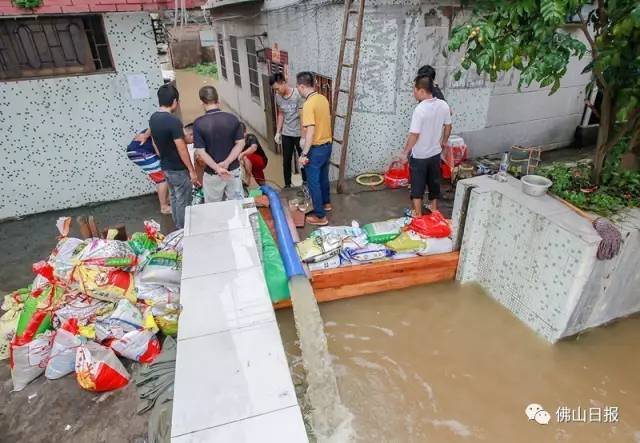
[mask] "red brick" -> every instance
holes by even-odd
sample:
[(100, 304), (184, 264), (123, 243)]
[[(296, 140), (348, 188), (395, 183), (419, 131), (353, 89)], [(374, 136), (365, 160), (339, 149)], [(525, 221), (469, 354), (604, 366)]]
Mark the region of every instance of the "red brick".
[(91, 12), (113, 12), (117, 11), (116, 6), (115, 4), (104, 5), (100, 4), (101, 5), (95, 4), (91, 4), (89, 5)]
[(85, 3), (83, 4), (76, 4), (69, 6), (62, 6), (62, 12), (65, 13), (90, 12), (89, 5)]
[(135, 4), (137, 5), (131, 4), (117, 4), (116, 7), (117, 7), (117, 11), (128, 12), (135, 11), (139, 11), (142, 9), (140, 4)]
[(160, 9), (160, 5), (159, 5), (155, 3), (151, 3), (147, 4), (143, 4), (141, 8), (145, 11), (157, 11)]
[(33, 14), (32, 10), (20, 8), (18, 8), (12, 5), (7, 5), (9, 6), (4, 6), (0, 7), (0, 14), (5, 15), (16, 15)]
[(62, 8), (61, 6), (53, 5), (49, 5), (48, 3), (43, 6), (36, 9), (37, 14), (58, 14), (62, 12)]
[(62, 6), (73, 5), (72, 0), (44, 0), (43, 2), (43, 6)]

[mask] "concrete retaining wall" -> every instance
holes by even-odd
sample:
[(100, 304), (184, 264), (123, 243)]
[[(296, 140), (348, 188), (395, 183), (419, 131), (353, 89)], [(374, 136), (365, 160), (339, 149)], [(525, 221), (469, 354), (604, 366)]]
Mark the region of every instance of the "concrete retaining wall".
[[(499, 183), (484, 176), (458, 182), (453, 213), (454, 242), (462, 235), (461, 251), (457, 279), (462, 282), (477, 282), (494, 298), (535, 331), (552, 342), (613, 320), (640, 311), (640, 298), (638, 290), (640, 279), (637, 266), (640, 261), (640, 210), (631, 211), (620, 225), (624, 241), (620, 255), (609, 261), (596, 260), (596, 252), (601, 239), (588, 221), (551, 196), (531, 197), (521, 192), (519, 181), (513, 178), (507, 183)], [(464, 196), (470, 187), (469, 202), (463, 233), (461, 227), (461, 218)]]

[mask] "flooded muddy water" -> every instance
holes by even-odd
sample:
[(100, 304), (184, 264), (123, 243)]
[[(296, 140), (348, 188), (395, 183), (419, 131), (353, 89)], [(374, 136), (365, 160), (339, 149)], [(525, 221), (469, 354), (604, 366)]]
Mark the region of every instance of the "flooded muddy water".
[[(342, 400), (354, 417), (353, 425), (357, 441), (376, 442), (464, 442), (468, 441), (513, 442), (640, 442), (640, 318), (631, 318), (553, 345), (538, 336), (477, 287), (446, 283), (322, 304), (321, 312)], [(296, 384), (303, 384), (304, 376), (291, 310), (278, 311), (278, 320)], [(549, 414), (549, 424), (543, 425), (527, 418), (525, 410), (530, 403), (540, 404)], [(544, 412), (535, 417), (544, 422)]]

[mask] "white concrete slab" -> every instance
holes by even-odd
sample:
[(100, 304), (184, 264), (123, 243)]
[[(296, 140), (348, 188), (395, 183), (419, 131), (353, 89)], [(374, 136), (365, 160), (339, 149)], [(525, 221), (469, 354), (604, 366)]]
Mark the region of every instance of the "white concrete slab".
[(183, 244), (184, 248), (182, 280), (196, 277), (240, 269), (244, 269), (261, 265), (257, 252), (257, 248), (253, 235), (252, 228), (235, 229), (224, 232), (216, 232), (185, 237)]
[(262, 323), (275, 321), (275, 314), (271, 303), (261, 267), (254, 267), (241, 270), (222, 273), (183, 280), (181, 300), (182, 309), (178, 339), (182, 340)]
[(308, 441), (271, 302), (268, 293), (249, 216), (257, 210), (251, 207), (253, 199), (190, 206), (186, 212), (181, 297), (182, 311), (179, 324), (177, 357), (172, 424), (172, 441), (227, 442), (304, 442)]
[(249, 228), (250, 225), (247, 213), (242, 207), (243, 201), (235, 200), (231, 200), (221, 202), (197, 205), (188, 207), (186, 210), (184, 235), (187, 236), (197, 235), (214, 232), (226, 231), (234, 229)]
[[(228, 443), (296, 443), (308, 441), (300, 410), (297, 406), (288, 408), (208, 429), (172, 438), (172, 443), (208, 443), (213, 442)], [(286, 427), (281, 425), (287, 423)]]
[[(250, 327), (178, 341), (175, 387), (171, 435), (175, 437), (297, 405), (297, 400), (276, 321)], [(259, 434), (251, 441), (262, 441)], [(280, 423), (283, 428), (289, 423)]]

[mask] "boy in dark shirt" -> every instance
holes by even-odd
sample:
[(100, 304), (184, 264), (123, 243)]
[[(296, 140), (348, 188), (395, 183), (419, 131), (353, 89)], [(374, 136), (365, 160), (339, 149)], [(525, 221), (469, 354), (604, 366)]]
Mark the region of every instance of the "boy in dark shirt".
[(149, 120), (149, 126), (154, 145), (159, 155), (161, 168), (164, 172), (169, 188), (172, 216), (176, 228), (180, 229), (184, 227), (185, 208), (191, 204), (192, 186), (199, 184), (187, 147), (182, 122), (173, 114), (177, 108), (179, 96), (178, 91), (172, 85), (162, 85), (158, 91), (159, 110), (152, 115)]

